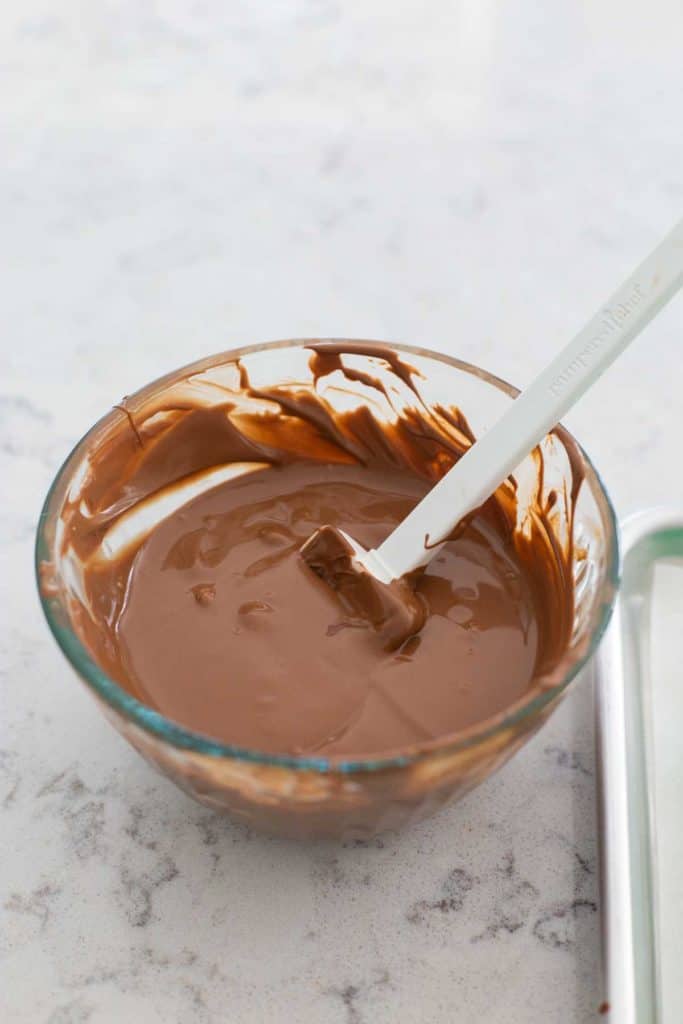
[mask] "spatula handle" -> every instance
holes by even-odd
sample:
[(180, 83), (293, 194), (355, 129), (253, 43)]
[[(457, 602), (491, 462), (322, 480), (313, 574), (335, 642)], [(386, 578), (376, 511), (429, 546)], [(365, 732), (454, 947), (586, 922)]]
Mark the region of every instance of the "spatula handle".
[(465, 515), (483, 503), (647, 324), (683, 284), (683, 224), (682, 220), (564, 349), (509, 407), (501, 417), (436, 485), (372, 555), (377, 558), (391, 577), (396, 578), (428, 562), (433, 552), (425, 547), (426, 536), (430, 546), (445, 538)]

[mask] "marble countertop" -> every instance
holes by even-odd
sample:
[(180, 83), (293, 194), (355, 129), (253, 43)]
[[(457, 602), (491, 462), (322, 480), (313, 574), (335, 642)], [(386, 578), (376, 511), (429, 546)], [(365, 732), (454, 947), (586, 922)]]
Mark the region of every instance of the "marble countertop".
[[(108, 4), (29, 0), (4, 12), (1, 49), (0, 274), (0, 469), (7, 497), (0, 508), (0, 675), (0, 1017), (5, 1024), (108, 1024), (116, 1021), (263, 1024), (470, 1024), (586, 1024), (597, 1019), (599, 936), (591, 679), (583, 678), (544, 730), (503, 770), (463, 802), (423, 825), (365, 846), (301, 845), (259, 838), (197, 806), (147, 767), (106, 723), (59, 653), (40, 615), (32, 577), (32, 547), (38, 510), (55, 470), (75, 440), (105, 408), (164, 370), (235, 344), (289, 336), (339, 335), (408, 340), (473, 360), (522, 386), (671, 224), (683, 208), (683, 151), (680, 128), (680, 5), (674, 0), (652, 0), (647, 17), (614, 0), (597, 4), (433, 0), (397, 5), (384, 0), (291, 0), (262, 4), (116, 2)], [(620, 515), (658, 501), (683, 506), (681, 372), (682, 306), (672, 304), (568, 419), (604, 474)]]

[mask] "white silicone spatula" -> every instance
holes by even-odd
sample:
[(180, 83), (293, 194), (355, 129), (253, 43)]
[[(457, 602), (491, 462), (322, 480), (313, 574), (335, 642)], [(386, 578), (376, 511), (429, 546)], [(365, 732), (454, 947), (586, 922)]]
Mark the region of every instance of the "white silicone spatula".
[(377, 549), (366, 550), (350, 537), (345, 537), (352, 545), (361, 566), (381, 582), (388, 583), (429, 562), (442, 540), (446, 539), (460, 520), (483, 503), (658, 312), (683, 284), (683, 224), (682, 220), (564, 349), (509, 407), (501, 417), (463, 456)]

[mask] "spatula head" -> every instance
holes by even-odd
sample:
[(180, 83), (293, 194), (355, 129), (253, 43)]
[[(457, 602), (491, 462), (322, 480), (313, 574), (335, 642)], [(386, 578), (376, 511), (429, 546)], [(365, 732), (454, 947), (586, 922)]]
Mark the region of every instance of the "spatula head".
[[(341, 530), (328, 525), (317, 529), (300, 549), (301, 556), (310, 569), (335, 592), (345, 612), (352, 618), (366, 623), (380, 635), (385, 650), (395, 650), (406, 640), (420, 631), (425, 621), (427, 610), (422, 598), (414, 591), (410, 581), (403, 579), (392, 579), (384, 583), (369, 569), (372, 563), (371, 554)], [(369, 555), (367, 565), (363, 557)]]

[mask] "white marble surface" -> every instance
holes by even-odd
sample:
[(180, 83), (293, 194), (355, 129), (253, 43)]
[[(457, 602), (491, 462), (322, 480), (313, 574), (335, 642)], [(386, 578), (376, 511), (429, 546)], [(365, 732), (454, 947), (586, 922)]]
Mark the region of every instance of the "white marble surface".
[[(599, 935), (591, 691), (585, 679), (540, 735), (502, 772), (452, 810), (407, 834), (364, 847), (301, 846), (256, 838), (198, 807), (150, 771), (106, 724), (59, 654), (41, 618), (32, 580), (32, 543), (39, 504), (62, 457), (100, 411), (166, 369), (235, 343), (317, 333), (403, 339), (460, 354), (522, 385), (670, 224), (683, 208), (681, 9), (678, 0), (648, 4), (429, 0), (401, 5), (382, 0), (283, 0), (261, 3), (25, 0), (3, 10), (0, 43), (0, 470), (5, 498), (0, 507), (0, 702), (0, 1019), (6, 1024), (108, 1024), (116, 1021), (263, 1024), (470, 1024), (584, 1024), (597, 1019)], [(680, 301), (669, 309), (569, 418), (604, 474), (621, 514), (659, 500), (683, 505), (681, 376), (683, 313)]]

